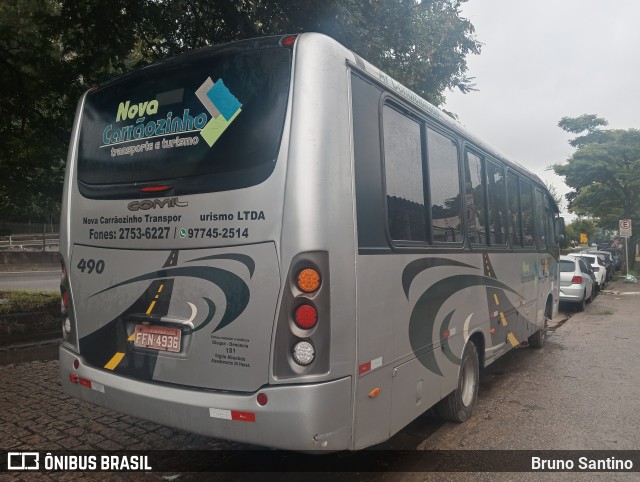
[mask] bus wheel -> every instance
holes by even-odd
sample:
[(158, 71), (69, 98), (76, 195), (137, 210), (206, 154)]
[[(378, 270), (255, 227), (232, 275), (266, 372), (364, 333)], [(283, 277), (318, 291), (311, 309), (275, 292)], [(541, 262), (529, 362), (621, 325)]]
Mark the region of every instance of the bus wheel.
[(547, 337), (548, 323), (551, 318), (551, 307), (548, 302), (545, 312), (545, 316), (544, 320), (543, 327), (528, 337), (528, 343), (530, 347), (537, 348), (541, 348), (545, 343)]
[(479, 382), (479, 360), (477, 351), (474, 343), (470, 341), (465, 347), (462, 358), (457, 387), (453, 392), (439, 402), (436, 406), (436, 413), (444, 420), (456, 422), (464, 422), (470, 417), (476, 404)]

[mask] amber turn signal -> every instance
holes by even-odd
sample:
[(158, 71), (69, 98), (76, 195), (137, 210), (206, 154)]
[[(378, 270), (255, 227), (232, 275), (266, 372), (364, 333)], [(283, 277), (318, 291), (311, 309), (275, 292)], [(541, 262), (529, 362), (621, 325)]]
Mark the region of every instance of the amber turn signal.
[(299, 272), (296, 280), (296, 284), (299, 289), (304, 292), (309, 293), (316, 291), (320, 286), (321, 281), (320, 274), (316, 270), (311, 268), (307, 268)]

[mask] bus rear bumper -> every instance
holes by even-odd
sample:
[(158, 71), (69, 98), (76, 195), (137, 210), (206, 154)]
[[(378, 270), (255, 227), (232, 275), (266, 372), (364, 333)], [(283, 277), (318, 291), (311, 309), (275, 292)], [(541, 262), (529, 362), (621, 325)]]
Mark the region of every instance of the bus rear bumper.
[[(66, 394), (116, 411), (179, 429), (208, 436), (269, 447), (301, 451), (327, 450), (331, 451), (351, 449), (351, 377), (317, 384), (278, 386), (269, 386), (258, 391), (267, 395), (268, 403), (261, 407), (256, 400), (257, 393), (250, 394), (224, 393), (205, 390), (181, 388), (129, 379), (85, 365), (82, 358), (61, 345), (60, 350), (61, 384)], [(74, 359), (79, 361), (78, 369), (73, 368)]]

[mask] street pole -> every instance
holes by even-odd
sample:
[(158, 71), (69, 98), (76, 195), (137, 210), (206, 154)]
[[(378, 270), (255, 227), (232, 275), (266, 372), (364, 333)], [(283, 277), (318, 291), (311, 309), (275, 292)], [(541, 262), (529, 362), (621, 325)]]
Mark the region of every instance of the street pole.
[(628, 245), (628, 237), (625, 237), (625, 275), (629, 275), (628, 266), (628, 258), (629, 254)]

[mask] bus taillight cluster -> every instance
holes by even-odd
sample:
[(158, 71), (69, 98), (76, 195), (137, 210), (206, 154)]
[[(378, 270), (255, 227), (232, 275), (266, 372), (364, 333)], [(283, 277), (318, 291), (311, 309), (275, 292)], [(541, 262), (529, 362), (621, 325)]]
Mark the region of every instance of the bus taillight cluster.
[[(293, 311), (293, 320), (296, 326), (302, 330), (309, 331), (313, 329), (318, 322), (318, 311), (311, 298), (317, 292), (321, 285), (321, 277), (319, 271), (313, 268), (305, 268), (300, 270), (295, 278), (295, 286), (300, 290), (301, 294), (298, 298), (299, 302)], [(311, 364), (315, 358), (315, 349), (310, 340), (298, 340), (293, 347), (292, 354), (294, 360), (298, 365), (307, 366)]]
[(62, 257), (60, 257), (61, 267), (61, 279), (60, 283), (61, 301), (61, 312), (64, 317), (63, 328), (63, 335), (65, 339), (71, 334), (72, 326), (69, 316), (70, 298), (70, 291), (67, 268)]

